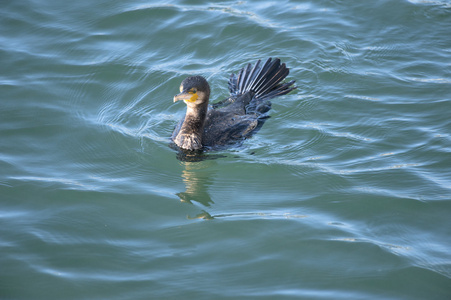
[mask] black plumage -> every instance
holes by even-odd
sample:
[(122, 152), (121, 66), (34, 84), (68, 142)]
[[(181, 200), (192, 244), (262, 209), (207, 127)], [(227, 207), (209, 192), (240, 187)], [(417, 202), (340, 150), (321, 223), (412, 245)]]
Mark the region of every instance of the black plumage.
[(295, 89), (294, 80), (289, 82), (281, 82), (289, 75), (289, 69), (278, 59), (269, 58), (263, 65), (259, 59), (253, 67), (250, 63), (237, 74), (231, 74), (228, 84), (231, 97), (209, 106), (210, 88), (208, 82), (201, 76), (194, 76), (186, 78), (180, 86), (181, 93), (174, 97), (174, 101), (183, 100), (187, 105), (187, 112), (184, 118), (176, 127), (172, 135), (172, 139), (177, 146), (186, 150), (206, 150), (220, 148), (248, 137), (263, 124), (266, 114), (271, 108), (270, 99), (280, 95), (284, 95)]

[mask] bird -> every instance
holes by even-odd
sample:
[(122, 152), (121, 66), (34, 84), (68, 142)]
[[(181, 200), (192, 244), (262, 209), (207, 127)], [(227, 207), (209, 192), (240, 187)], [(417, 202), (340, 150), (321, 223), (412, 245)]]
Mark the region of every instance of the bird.
[(206, 79), (199, 75), (187, 77), (181, 82), (180, 93), (174, 96), (173, 102), (184, 101), (187, 107), (185, 116), (176, 126), (171, 137), (174, 144), (182, 150), (193, 151), (206, 151), (218, 149), (232, 145), (249, 137), (262, 126), (268, 116), (266, 113), (272, 108), (269, 100), (277, 96), (284, 95), (297, 88), (294, 84), (295, 80), (287, 82), (281, 82), (289, 75), (289, 69), (278, 59), (269, 57), (264, 64), (260, 59), (253, 65), (249, 63), (236, 74), (232, 73), (228, 82), (228, 86), (230, 93), (229, 97), (217, 103), (209, 104), (210, 94), (210, 86)]

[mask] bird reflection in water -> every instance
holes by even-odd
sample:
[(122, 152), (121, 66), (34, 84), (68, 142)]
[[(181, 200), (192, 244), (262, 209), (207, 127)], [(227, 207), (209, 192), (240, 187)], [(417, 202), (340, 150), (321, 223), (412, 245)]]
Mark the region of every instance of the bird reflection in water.
[[(215, 163), (210, 159), (205, 159), (207, 155), (203, 155), (200, 157), (191, 157), (198, 161), (182, 161), (185, 168), (182, 172), (181, 176), (185, 186), (185, 191), (176, 194), (182, 202), (187, 203), (194, 204), (193, 202), (199, 203), (205, 207), (210, 207), (214, 203), (208, 191), (214, 180), (214, 176), (212, 166)], [(213, 217), (207, 212), (204, 209), (201, 213), (193, 217), (188, 216), (189, 219), (213, 219)]]

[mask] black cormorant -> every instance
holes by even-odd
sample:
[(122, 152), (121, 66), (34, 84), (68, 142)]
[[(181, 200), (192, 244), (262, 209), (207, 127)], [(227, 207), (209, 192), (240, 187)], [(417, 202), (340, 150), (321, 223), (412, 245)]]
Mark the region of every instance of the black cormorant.
[(182, 100), (186, 103), (187, 107), (186, 115), (175, 128), (171, 138), (178, 147), (185, 150), (205, 150), (218, 148), (236, 142), (245, 138), (261, 125), (271, 107), (270, 99), (277, 96), (286, 94), (295, 89), (294, 80), (286, 83), (281, 83), (289, 73), (289, 69), (278, 59), (269, 58), (262, 66), (260, 59), (253, 67), (250, 63), (236, 75), (232, 74), (228, 83), (231, 96), (217, 104), (209, 105), (210, 89), (208, 82), (201, 76), (192, 76), (183, 80), (180, 87), (180, 93), (174, 97), (174, 102)]

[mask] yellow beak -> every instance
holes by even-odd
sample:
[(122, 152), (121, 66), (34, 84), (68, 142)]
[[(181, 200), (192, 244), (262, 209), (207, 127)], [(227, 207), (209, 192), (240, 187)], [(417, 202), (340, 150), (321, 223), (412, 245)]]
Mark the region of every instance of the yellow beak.
[(176, 102), (180, 100), (182, 100), (190, 102), (194, 102), (196, 101), (198, 97), (197, 93), (185, 92), (183, 92), (174, 96), (173, 101)]

